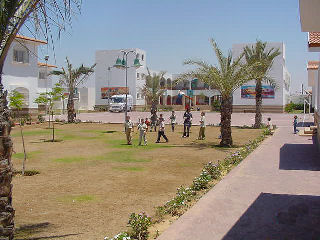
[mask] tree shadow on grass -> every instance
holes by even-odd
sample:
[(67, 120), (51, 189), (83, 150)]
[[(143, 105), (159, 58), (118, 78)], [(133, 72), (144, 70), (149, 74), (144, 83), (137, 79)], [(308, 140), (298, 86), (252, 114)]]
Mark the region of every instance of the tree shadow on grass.
[(38, 237), (32, 237), (31, 235), (38, 233), (40, 233), (51, 227), (53, 227), (53, 224), (51, 224), (48, 222), (43, 222), (45, 223), (31, 224), (23, 225), (18, 228), (16, 228), (15, 233), (15, 239), (18, 240), (32, 240), (51, 239), (64, 238), (68, 236), (73, 236), (83, 234), (81, 233), (75, 233), (59, 235), (46, 236)]
[(109, 134), (119, 132), (114, 130), (110, 130), (108, 131), (102, 131), (102, 133), (106, 133)]
[(171, 145), (174, 147), (181, 147), (194, 148), (198, 150), (208, 149), (209, 148), (213, 148), (220, 151), (227, 152), (231, 151), (244, 146), (245, 145), (234, 145), (230, 147), (224, 147), (220, 146), (217, 142), (201, 142), (193, 141), (193, 142), (180, 145)]

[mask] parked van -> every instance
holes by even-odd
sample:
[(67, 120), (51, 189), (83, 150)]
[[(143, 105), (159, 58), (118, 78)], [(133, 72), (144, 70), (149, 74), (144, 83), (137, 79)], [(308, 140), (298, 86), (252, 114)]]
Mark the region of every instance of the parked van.
[[(112, 112), (120, 112), (125, 111), (125, 105), (126, 95), (124, 94), (122, 95), (115, 95), (110, 98), (111, 99), (109, 111)], [(127, 95), (127, 107), (128, 111), (131, 111), (133, 107), (133, 98), (131, 95)]]

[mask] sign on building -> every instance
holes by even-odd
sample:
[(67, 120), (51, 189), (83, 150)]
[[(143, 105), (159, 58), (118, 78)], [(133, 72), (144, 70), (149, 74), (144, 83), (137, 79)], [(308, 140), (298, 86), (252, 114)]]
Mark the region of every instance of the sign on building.
[[(256, 95), (255, 86), (253, 85), (249, 85), (251, 86), (241, 86), (241, 98), (250, 99), (255, 99)], [(275, 92), (273, 87), (272, 86), (268, 86), (264, 85), (262, 87), (262, 98), (266, 99), (270, 99), (275, 98)]]

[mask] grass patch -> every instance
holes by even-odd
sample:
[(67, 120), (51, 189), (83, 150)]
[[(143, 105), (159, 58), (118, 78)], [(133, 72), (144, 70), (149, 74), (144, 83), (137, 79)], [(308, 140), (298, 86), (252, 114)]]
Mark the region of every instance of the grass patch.
[(96, 200), (96, 197), (92, 195), (66, 195), (68, 196), (64, 196), (60, 198), (59, 197), (59, 201), (69, 203), (76, 203), (76, 202), (80, 203), (92, 201)]
[(116, 170), (125, 171), (134, 171), (132, 172), (138, 171), (142, 171), (145, 169), (142, 167), (113, 167), (112, 169)]
[[(27, 159), (31, 159), (36, 157), (37, 155), (41, 153), (41, 151), (30, 151), (32, 152), (27, 152)], [(18, 159), (24, 159), (24, 153), (22, 152), (18, 152), (20, 153), (16, 153), (12, 154), (12, 157)]]
[[(36, 129), (38, 130), (27, 131), (23, 131), (23, 135), (26, 136), (33, 136), (47, 134), (52, 134), (52, 130), (50, 129)], [(16, 132), (11, 135), (12, 137), (16, 137), (21, 136), (20, 132)], [(63, 130), (59, 129), (55, 129), (55, 132), (60, 132)]]
[(70, 156), (72, 157), (67, 157), (54, 159), (55, 162), (66, 163), (80, 162), (86, 160), (86, 158), (79, 156)]
[(157, 144), (153, 142), (149, 141), (148, 140), (148, 144), (145, 146), (140, 146), (138, 145), (139, 143), (138, 137), (134, 136), (133, 141), (132, 140), (133, 144), (132, 145), (128, 145), (126, 141), (126, 139), (120, 139), (108, 138), (104, 141), (108, 144), (112, 146), (112, 148), (125, 149), (140, 149), (149, 150), (153, 149), (164, 148), (175, 147), (175, 146), (164, 143)]
[(120, 152), (113, 152), (107, 153), (104, 155), (97, 156), (95, 159), (97, 160), (108, 161), (119, 162), (123, 163), (140, 162), (148, 162), (152, 161), (150, 159), (146, 159), (139, 157), (138, 158), (134, 156), (136, 154), (133, 152), (126, 151), (122, 151)]

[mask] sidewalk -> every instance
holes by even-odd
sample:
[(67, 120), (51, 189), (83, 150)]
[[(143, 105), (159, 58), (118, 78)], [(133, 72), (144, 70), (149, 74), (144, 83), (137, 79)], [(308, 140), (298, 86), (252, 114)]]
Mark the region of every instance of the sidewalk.
[(292, 134), (292, 127), (280, 127), (272, 137), (265, 140), (252, 154), (233, 170), (218, 184), (211, 190), (195, 205), (186, 213), (170, 226), (157, 240), (213, 240), (218, 239), (229, 240), (233, 239), (240, 240), (293, 239), (299, 240), (310, 239), (320, 239), (320, 154), (312, 143), (311, 137), (303, 137)]

